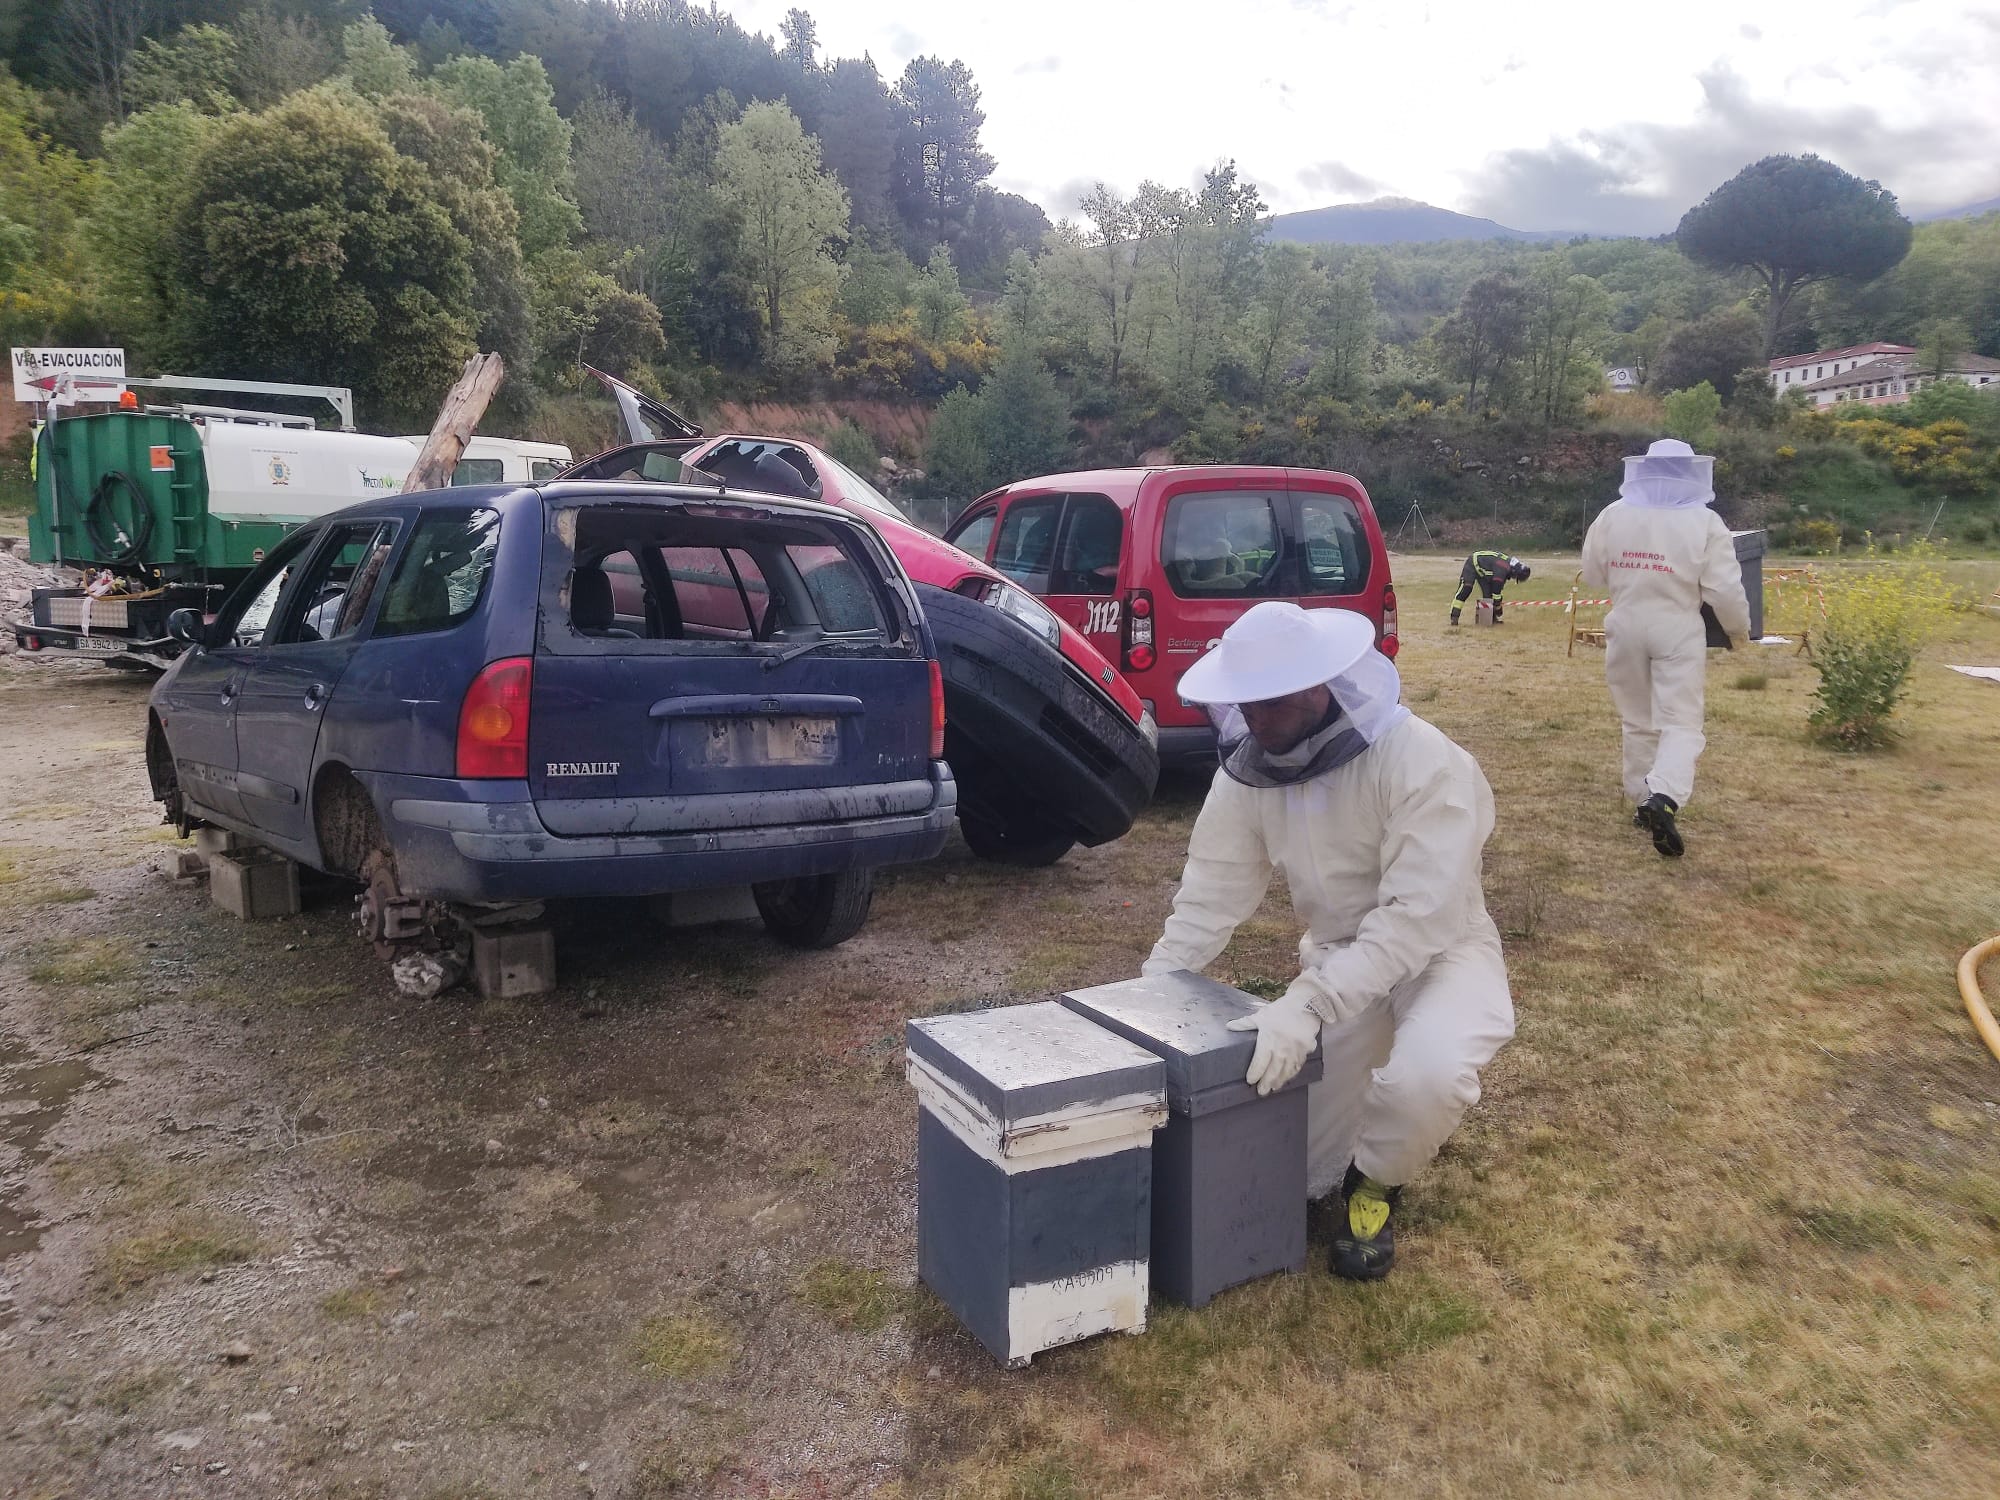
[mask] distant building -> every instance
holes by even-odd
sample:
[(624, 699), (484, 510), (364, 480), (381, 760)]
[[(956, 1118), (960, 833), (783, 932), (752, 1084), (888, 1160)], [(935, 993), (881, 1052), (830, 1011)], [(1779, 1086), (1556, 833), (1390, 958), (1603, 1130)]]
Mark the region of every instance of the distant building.
[(1879, 406), (1906, 403), (1915, 392), (1941, 379), (1958, 381), (1968, 385), (2000, 388), (2000, 361), (1971, 354), (1954, 359), (1941, 375), (1920, 368), (1913, 353), (1907, 352), (1863, 361), (1821, 379), (1790, 387), (1808, 393), (1818, 408), (1853, 402)]
[(1626, 393), (1638, 389), (1642, 383), (1638, 370), (1631, 367), (1606, 367), (1603, 373), (1610, 390), (1615, 393)]
[(1877, 358), (1915, 355), (1913, 347), (1879, 342), (1875, 342), (1843, 348), (1823, 350), (1808, 354), (1783, 357), (1769, 361), (1769, 376), (1774, 389), (1780, 392), (1849, 372)]

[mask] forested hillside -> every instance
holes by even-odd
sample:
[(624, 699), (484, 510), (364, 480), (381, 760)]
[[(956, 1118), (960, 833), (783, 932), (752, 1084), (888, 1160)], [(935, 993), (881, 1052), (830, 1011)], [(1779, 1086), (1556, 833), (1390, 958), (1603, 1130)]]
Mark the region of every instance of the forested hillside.
[[(610, 437), (607, 410), (582, 385), (582, 361), (616, 370), (695, 412), (782, 402), (856, 463), (886, 452), (926, 473), (914, 486), (938, 512), (1001, 480), (1074, 462), (1131, 461), (1144, 454), (1348, 464), (1370, 482), (1393, 520), (1410, 502), (1534, 534), (1569, 529), (1577, 494), (1604, 488), (1619, 448), (1673, 426), (1719, 445), (1733, 488), (1847, 528), (1919, 514), (1934, 495), (1989, 504), (1996, 482), (1994, 401), (1869, 417), (1912, 443), (1778, 406), (1749, 371), (1775, 353), (1878, 338), (1918, 344), (1939, 366), (1968, 351), (2000, 357), (2000, 215), (1919, 224), (1884, 272), (1809, 279), (1771, 314), (1769, 283), (1661, 240), (1306, 246), (1273, 238), (1259, 187), (1239, 174), (1222, 137), (1198, 189), (1102, 187), (1049, 215), (993, 185), (975, 59), (918, 57), (890, 78), (793, 10), (775, 39), (678, 0), (0, 0), (0, 311), (10, 343), (120, 343), (138, 368), (351, 384), (371, 427), (423, 424), (469, 351), (500, 350), (513, 374), (486, 428), (593, 445)], [(1628, 398), (1604, 393), (1606, 365), (1638, 369), (1648, 389)]]

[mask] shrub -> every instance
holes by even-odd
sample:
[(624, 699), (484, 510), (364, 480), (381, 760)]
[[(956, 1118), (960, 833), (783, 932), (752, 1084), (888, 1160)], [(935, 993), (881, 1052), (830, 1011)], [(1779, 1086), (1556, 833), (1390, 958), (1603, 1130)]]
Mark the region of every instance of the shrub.
[(1690, 388), (1674, 391), (1664, 398), (1665, 427), (1668, 433), (1687, 442), (1698, 451), (1712, 450), (1721, 408), (1721, 399), (1711, 383), (1704, 380)]
[(1977, 545), (1986, 543), (1991, 537), (1991, 529), (1983, 522), (1974, 521), (1965, 523), (1960, 529), (1961, 540)]
[(1880, 747), (1895, 738), (1892, 720), (1919, 652), (1945, 621), (1951, 606), (1951, 592), (1938, 568), (1936, 550), (1921, 542), (1906, 548), (1897, 562), (1887, 562), (1871, 541), (1863, 566), (1840, 570), (1829, 577), (1825, 586), (1827, 615), (1814, 644), (1814, 665), (1820, 677), (1810, 723), (1817, 738), (1838, 748), (1860, 750)]
[(866, 478), (873, 480), (880, 466), (881, 457), (876, 443), (851, 417), (834, 431), (827, 443), (827, 452), (836, 460)]

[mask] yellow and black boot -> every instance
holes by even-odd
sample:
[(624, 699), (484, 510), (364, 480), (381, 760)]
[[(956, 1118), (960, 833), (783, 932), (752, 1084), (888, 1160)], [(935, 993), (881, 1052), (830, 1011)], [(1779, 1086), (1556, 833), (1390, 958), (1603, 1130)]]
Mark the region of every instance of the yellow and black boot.
[(1342, 1216), (1331, 1247), (1330, 1268), (1335, 1275), (1352, 1280), (1370, 1280), (1384, 1278), (1393, 1266), (1395, 1255), (1393, 1216), (1402, 1190), (1376, 1182), (1350, 1163), (1341, 1188)]

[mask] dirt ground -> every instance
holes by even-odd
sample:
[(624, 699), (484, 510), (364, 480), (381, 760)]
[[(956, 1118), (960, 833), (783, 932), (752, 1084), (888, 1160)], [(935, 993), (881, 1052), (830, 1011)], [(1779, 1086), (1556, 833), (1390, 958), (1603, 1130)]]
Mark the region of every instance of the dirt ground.
[[(1834, 758), (1800, 738), (1811, 673), (1786, 651), (1714, 666), (1705, 790), (1688, 820), (1691, 857), (1668, 867), (1625, 825), (1599, 657), (1565, 660), (1559, 611), (1517, 609), (1502, 632), (1442, 629), (1452, 563), (1402, 562), (1408, 699), (1481, 756), (1502, 807), (1487, 878), (1515, 980), (1522, 1035), (1488, 1073), (1486, 1100), (1411, 1197), (1404, 1263), (1382, 1288), (1351, 1289), (1316, 1271), (1230, 1293), (1199, 1314), (1157, 1308), (1147, 1337), (1089, 1344), (1001, 1373), (914, 1281), (914, 1102), (900, 1071), (905, 1018), (1128, 977), (1160, 929), (1203, 784), (1175, 779), (1129, 838), (1032, 873), (981, 866), (955, 841), (941, 861), (886, 876), (864, 933), (825, 956), (782, 951), (753, 925), (667, 932), (627, 905), (564, 914), (559, 993), (528, 1004), (406, 1000), (352, 930), (350, 889), (310, 884), (300, 918), (244, 926), (171, 873), (179, 849), (148, 799), (141, 760), (143, 680), (0, 657), (0, 1497), (294, 1497), (1375, 1494), (1761, 1494), (2000, 1493), (2000, 1072), (1954, 1011), (1950, 962), (2000, 924), (2000, 689), (1926, 666), (1905, 746), (1887, 757)], [(1266, 988), (1288, 977), (1296, 933), (1279, 891), (1217, 967), (1224, 978)], [(2000, 663), (2000, 624), (1969, 619), (1950, 659)]]

